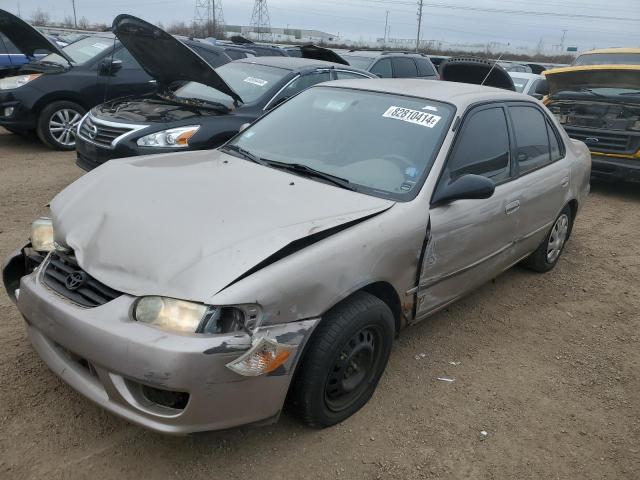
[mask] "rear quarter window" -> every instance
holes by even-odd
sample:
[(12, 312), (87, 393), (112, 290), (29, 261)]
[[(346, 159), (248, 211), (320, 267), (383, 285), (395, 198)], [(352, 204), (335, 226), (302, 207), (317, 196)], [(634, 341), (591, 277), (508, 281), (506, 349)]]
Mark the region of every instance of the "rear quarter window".
[(435, 70), (433, 66), (430, 61), (424, 58), (414, 58), (418, 68), (418, 76), (423, 77), (435, 76), (436, 74)]

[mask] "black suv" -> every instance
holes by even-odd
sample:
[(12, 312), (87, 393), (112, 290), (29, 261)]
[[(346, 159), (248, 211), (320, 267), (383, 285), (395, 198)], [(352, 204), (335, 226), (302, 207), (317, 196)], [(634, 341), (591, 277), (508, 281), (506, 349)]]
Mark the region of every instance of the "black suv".
[(383, 51), (352, 51), (340, 54), (350, 65), (370, 72), (382, 78), (415, 78), (438, 79), (439, 77), (436, 69), (430, 60), (427, 56), (411, 52)]
[[(15, 76), (0, 79), (0, 126), (19, 134), (35, 130), (43, 143), (52, 148), (62, 150), (74, 150), (77, 127), (82, 117), (90, 108), (107, 100), (130, 95), (142, 95), (156, 90), (156, 81), (144, 71), (133, 57), (111, 33), (99, 33), (80, 40), (60, 49), (29, 24), (7, 12), (0, 9), (0, 31), (28, 56), (33, 56), (36, 51), (47, 51), (52, 53), (22, 66)], [(219, 47), (187, 39), (181, 39), (182, 43), (186, 44), (208, 63), (215, 67), (232, 60)]]

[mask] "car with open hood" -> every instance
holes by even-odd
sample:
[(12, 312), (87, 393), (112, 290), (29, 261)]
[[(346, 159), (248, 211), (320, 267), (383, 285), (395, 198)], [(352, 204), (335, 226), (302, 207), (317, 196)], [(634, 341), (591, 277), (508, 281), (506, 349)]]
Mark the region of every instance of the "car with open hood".
[(384, 370), (396, 335), (404, 325), (415, 324), (523, 260), (533, 270), (546, 273), (556, 265), (589, 189), (590, 154), (584, 144), (570, 139), (547, 109), (534, 98), (503, 90), (453, 82), (383, 79), (338, 81), (315, 85), (267, 113), (219, 149), (117, 159), (85, 175), (57, 195), (50, 203), (51, 217), (34, 221), (30, 243), (9, 257), (3, 270), (5, 288), (26, 320), (27, 335), (44, 362), (74, 389), (113, 413), (150, 429), (176, 434), (276, 421), (288, 396), (292, 407), (309, 426), (324, 427), (343, 421), (368, 402)]
[[(0, 79), (0, 126), (16, 133), (36, 132), (43, 143), (52, 148), (63, 150), (74, 150), (78, 123), (88, 109), (109, 99), (152, 92), (156, 89), (155, 81), (140, 66), (133, 57), (111, 33), (98, 33), (60, 48), (29, 24), (8, 12), (0, 10), (0, 30), (13, 44), (31, 58), (38, 52), (51, 52), (22, 66), (16, 75)], [(220, 48), (205, 43), (182, 39), (181, 43), (190, 51), (197, 51), (199, 56), (216, 66), (231, 60)]]
[[(168, 34), (143, 20), (127, 15), (121, 15), (114, 20), (113, 27), (114, 32), (140, 64), (157, 81), (158, 91), (150, 95), (114, 100), (94, 107), (78, 125), (77, 145), (77, 164), (87, 171), (111, 159), (156, 153), (215, 148), (234, 136), (244, 124), (250, 123), (272, 108), (312, 85), (330, 80), (352, 78), (376, 78), (370, 74), (348, 66), (314, 59), (271, 56), (240, 59), (215, 68), (204, 62)], [(159, 38), (163, 39), (163, 49), (154, 48)], [(166, 56), (176, 60), (167, 64)]]
[(618, 181), (640, 181), (640, 49), (609, 49), (585, 53), (577, 58), (573, 66), (545, 71), (547, 81), (543, 91), (548, 94), (545, 102), (571, 137), (585, 142), (592, 153), (594, 177)]

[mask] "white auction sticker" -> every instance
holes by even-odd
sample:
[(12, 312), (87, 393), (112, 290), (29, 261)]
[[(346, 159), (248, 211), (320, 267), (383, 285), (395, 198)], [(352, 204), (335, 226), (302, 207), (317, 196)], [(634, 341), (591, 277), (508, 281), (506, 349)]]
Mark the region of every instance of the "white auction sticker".
[(428, 128), (432, 128), (440, 121), (442, 117), (428, 113), (397, 106), (391, 106), (382, 116), (386, 118), (392, 118), (419, 125), (424, 126)]
[(244, 79), (244, 82), (250, 83), (261, 87), (265, 86), (268, 82), (268, 81), (258, 78), (252, 77), (248, 77)]

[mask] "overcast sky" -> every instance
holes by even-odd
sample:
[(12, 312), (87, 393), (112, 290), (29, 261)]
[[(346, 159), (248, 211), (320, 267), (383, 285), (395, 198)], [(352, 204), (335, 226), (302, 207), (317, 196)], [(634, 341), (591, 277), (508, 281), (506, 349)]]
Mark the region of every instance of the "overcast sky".
[[(516, 46), (525, 45), (533, 47), (542, 39), (547, 50), (560, 43), (563, 31), (567, 29), (565, 46), (577, 46), (581, 49), (594, 47), (623, 46), (640, 46), (640, 0), (425, 0), (422, 39), (434, 39), (451, 42), (478, 43), (496, 42)], [(271, 26), (322, 30), (354, 40), (373, 40), (384, 35), (385, 11), (389, 11), (390, 36), (398, 38), (415, 38), (417, 25), (415, 1), (409, 0), (268, 0)], [(110, 24), (114, 16), (120, 13), (131, 13), (153, 23), (161, 22), (167, 24), (176, 19), (190, 22), (193, 18), (196, 0), (76, 0), (78, 18), (85, 15), (91, 22), (104, 22)], [(71, 0), (0, 0), (0, 7), (16, 13), (19, 5), (23, 19), (28, 19), (37, 7), (50, 12), (53, 20), (60, 20), (66, 15), (72, 13)], [(222, 0), (226, 24), (249, 24), (254, 0)], [(511, 12), (487, 12), (482, 9), (510, 10)], [(456, 10), (452, 6), (463, 7)]]

